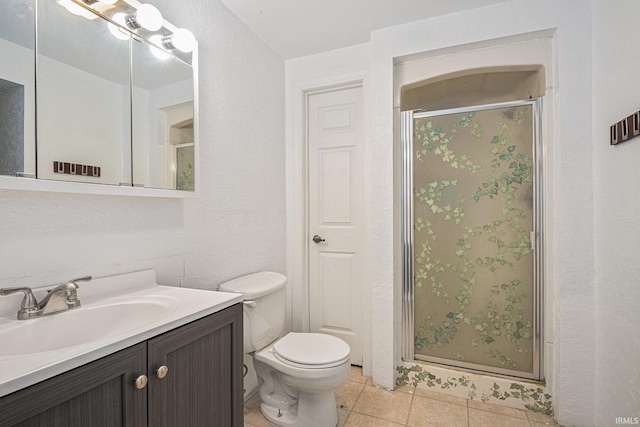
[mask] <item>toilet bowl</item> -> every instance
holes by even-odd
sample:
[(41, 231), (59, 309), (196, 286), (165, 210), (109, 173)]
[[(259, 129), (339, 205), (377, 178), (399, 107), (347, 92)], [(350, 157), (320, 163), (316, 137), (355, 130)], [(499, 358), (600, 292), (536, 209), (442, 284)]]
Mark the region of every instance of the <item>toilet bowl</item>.
[(278, 339), (284, 323), (284, 312), (286, 308), (286, 277), (278, 273), (262, 272), (239, 278), (220, 286), (220, 291), (241, 293), (244, 297), (244, 350), (251, 355), (258, 379), (259, 394), (261, 399), (260, 410), (268, 420), (279, 426), (332, 427), (337, 426), (338, 418), (334, 391), (348, 378), (350, 367), (350, 349), (347, 343), (334, 336), (318, 333), (301, 333), (291, 332)]
[(344, 341), (329, 335), (310, 333), (289, 333), (277, 342), (254, 354), (254, 362), (260, 383), (261, 411), (265, 417), (275, 424), (283, 426), (335, 426), (338, 420), (335, 396), (335, 390), (342, 385), (349, 375), (350, 363), (350, 349)]

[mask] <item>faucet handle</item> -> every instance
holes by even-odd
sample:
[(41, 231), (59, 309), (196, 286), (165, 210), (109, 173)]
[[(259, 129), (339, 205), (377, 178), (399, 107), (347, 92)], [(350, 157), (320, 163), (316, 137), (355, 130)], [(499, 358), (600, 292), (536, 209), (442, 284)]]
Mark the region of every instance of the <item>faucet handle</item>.
[(76, 282), (84, 281), (88, 281), (92, 280), (92, 276), (87, 276), (79, 278), (73, 279), (55, 288), (54, 290), (65, 289), (66, 293), (70, 300), (77, 296), (76, 291), (79, 287), (79, 286)]
[(23, 287), (21, 288), (6, 288), (0, 289), (0, 295), (4, 296), (13, 294), (19, 292), (24, 292), (24, 297), (22, 301), (20, 313), (25, 313), (37, 309), (37, 302), (33, 294), (31, 289), (27, 287)]
[(76, 286), (73, 286), (77, 289), (79, 287), (77, 283), (75, 282), (81, 282), (79, 281), (85, 282), (83, 281), (88, 281), (92, 280), (92, 276), (87, 276), (83, 277), (70, 280), (66, 283), (71, 284)]

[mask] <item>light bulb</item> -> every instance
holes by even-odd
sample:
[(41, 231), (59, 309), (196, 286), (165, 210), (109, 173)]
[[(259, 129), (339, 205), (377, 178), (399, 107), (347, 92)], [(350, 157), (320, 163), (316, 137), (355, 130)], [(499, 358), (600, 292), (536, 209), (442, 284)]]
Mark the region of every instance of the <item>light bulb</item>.
[[(163, 49), (157, 47), (151, 44), (149, 46), (152, 53), (156, 58), (161, 59), (167, 59), (172, 56)], [(163, 36), (159, 35), (154, 35), (149, 39), (151, 43), (153, 43), (159, 46), (163, 46)]]
[(150, 31), (156, 31), (161, 28), (163, 23), (163, 19), (161, 13), (155, 6), (148, 4), (142, 4), (137, 10), (135, 14), (135, 20), (139, 25)]
[(193, 51), (195, 47), (196, 41), (194, 36), (188, 29), (180, 28), (172, 35), (171, 40), (171, 44), (177, 49), (183, 52), (187, 53)]
[(59, 3), (64, 7), (71, 13), (75, 15), (80, 16), (89, 17), (93, 15), (92, 13), (88, 11), (78, 4), (71, 0), (60, 0)]
[[(130, 37), (128, 33), (120, 27), (108, 21), (108, 29), (111, 34), (118, 39), (122, 40), (126, 40)], [(115, 22), (124, 26), (125, 24), (125, 13), (115, 13), (111, 19)]]

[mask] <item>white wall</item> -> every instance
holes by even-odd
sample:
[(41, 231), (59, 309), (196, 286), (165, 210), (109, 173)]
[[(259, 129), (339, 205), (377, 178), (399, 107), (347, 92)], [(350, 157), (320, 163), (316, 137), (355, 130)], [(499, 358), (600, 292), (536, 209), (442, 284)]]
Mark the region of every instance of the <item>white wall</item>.
[(640, 50), (640, 11), (636, 0), (623, 0), (616, 2), (615, 7), (608, 0), (594, 0), (593, 20), (594, 76), (594, 114), (593, 127), (595, 194), (596, 315), (597, 337), (595, 375), (595, 425), (600, 426), (614, 425), (617, 417), (640, 417), (640, 305), (640, 137), (615, 146), (609, 146), (609, 126), (640, 109), (640, 85), (628, 83), (635, 80), (640, 70), (640, 56), (631, 53)]
[(105, 275), (151, 267), (160, 268), (159, 282), (169, 284), (208, 288), (239, 275), (263, 269), (285, 272), (284, 91), (284, 63), (218, 1), (185, 0), (180, 2), (158, 0), (153, 2), (173, 24), (190, 28), (199, 40), (200, 56), (200, 172), (201, 198), (187, 200), (81, 195), (0, 190), (0, 287), (21, 285), (36, 287), (55, 283), (85, 274)]
[[(38, 55), (38, 91), (37, 95), (38, 113), (37, 127), (38, 135), (38, 177), (45, 179), (102, 183), (116, 185), (123, 181), (123, 155), (130, 144), (130, 138), (124, 128), (128, 130), (129, 112), (121, 109), (126, 102), (124, 97), (129, 97), (129, 91), (117, 82), (108, 80), (42, 55)], [(53, 161), (69, 162), (101, 167), (101, 177), (89, 177), (78, 175), (58, 174), (53, 172)], [(123, 135), (127, 135), (126, 145), (121, 144)]]

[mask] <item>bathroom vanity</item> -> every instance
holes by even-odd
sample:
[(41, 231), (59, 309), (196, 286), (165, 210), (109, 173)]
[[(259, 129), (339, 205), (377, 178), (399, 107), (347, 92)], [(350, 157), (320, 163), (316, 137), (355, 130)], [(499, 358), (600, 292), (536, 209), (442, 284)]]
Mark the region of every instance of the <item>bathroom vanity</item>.
[[(0, 321), (0, 426), (62, 425), (67, 426), (243, 426), (242, 341), (242, 297), (236, 294), (167, 287), (156, 285), (153, 270), (99, 279), (78, 289), (78, 299), (86, 300), (80, 308), (38, 319), (23, 321), (4, 318)], [(86, 319), (86, 325), (79, 324), (78, 343), (72, 339), (59, 345), (45, 341), (39, 349), (28, 343), (20, 350), (21, 343), (9, 342), (13, 328), (24, 328), (22, 332), (39, 333), (29, 325), (41, 322), (38, 328), (47, 332), (58, 333), (56, 324), (48, 325), (48, 319), (55, 323), (56, 317), (74, 317), (75, 322)], [(121, 305), (128, 311), (140, 309), (141, 323), (127, 318), (128, 314), (118, 311)], [(82, 331), (87, 326), (97, 332), (95, 338), (86, 343)], [(123, 285), (131, 280), (147, 284), (133, 290)], [(110, 320), (98, 318), (102, 313), (118, 316)], [(97, 315), (94, 323), (88, 319)], [(17, 350), (6, 349), (15, 345)], [(117, 292), (125, 288), (127, 293)]]

